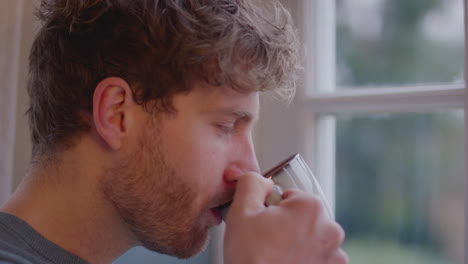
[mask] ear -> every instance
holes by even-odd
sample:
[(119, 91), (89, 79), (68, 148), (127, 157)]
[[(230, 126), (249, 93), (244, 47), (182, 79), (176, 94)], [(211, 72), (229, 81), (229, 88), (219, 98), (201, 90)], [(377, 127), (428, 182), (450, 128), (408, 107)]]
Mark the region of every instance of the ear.
[(111, 150), (117, 150), (121, 148), (122, 141), (127, 129), (131, 106), (135, 105), (130, 87), (127, 82), (120, 78), (116, 77), (110, 77), (101, 81), (96, 87), (93, 97), (93, 119), (96, 130), (99, 135)]

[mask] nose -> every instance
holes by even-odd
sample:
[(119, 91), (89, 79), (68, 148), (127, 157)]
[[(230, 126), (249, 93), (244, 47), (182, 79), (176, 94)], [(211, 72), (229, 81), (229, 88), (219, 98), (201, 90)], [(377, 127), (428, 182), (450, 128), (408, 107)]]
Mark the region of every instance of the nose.
[(250, 136), (241, 144), (238, 144), (234, 152), (234, 158), (225, 171), (224, 176), (224, 181), (231, 184), (235, 184), (240, 176), (248, 172), (255, 172), (260, 173), (260, 169), (258, 163), (255, 151), (254, 145)]

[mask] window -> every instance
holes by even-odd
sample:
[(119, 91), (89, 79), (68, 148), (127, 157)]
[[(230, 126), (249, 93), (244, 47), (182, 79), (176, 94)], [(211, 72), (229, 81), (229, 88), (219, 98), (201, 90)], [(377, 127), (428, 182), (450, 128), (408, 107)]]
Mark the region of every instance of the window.
[[(261, 111), (255, 139), (258, 160), (263, 171), (292, 153), (300, 152), (313, 170), (336, 213), (337, 221), (344, 226), (347, 236), (344, 248), (350, 254), (351, 264), (420, 264), (464, 264), (465, 238), (465, 197), (468, 157), (463, 153), (467, 138), (465, 109), (468, 105), (468, 96), (465, 92), (465, 33), (463, 0), (306, 0), (302, 1), (282, 0), (290, 9), (299, 27), (307, 58), (303, 83), (299, 88), (295, 100), (287, 107), (266, 96), (261, 98)], [(213, 251), (219, 255), (220, 249)]]
[(354, 264), (388, 263), (435, 264), (460, 264), (464, 262), (465, 238), (465, 174), (464, 170), (465, 106), (465, 45), (464, 8), (462, 0), (337, 0), (333, 1), (301, 1), (296, 8), (302, 11), (302, 32), (308, 52), (304, 89), (295, 108), (302, 121), (298, 122), (299, 140), (298, 147), (311, 164), (335, 208), (337, 220), (347, 231), (347, 239), (344, 246)]

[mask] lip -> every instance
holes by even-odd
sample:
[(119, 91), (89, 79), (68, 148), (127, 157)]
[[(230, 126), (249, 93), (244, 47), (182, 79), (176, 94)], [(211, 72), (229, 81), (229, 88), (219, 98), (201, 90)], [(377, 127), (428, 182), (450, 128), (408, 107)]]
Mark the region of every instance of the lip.
[(227, 212), (226, 208), (228, 208), (231, 204), (233, 200), (233, 195), (232, 193), (228, 193), (221, 196), (217, 200), (216, 198), (215, 203), (211, 204), (210, 212), (212, 216), (216, 219), (216, 225), (218, 225), (224, 221), (224, 217), (225, 217)]
[(223, 220), (224, 222), (226, 219), (226, 218), (229, 208), (232, 203), (232, 201), (228, 201), (230, 202), (225, 203), (222, 205), (217, 207), (217, 208), (220, 213)]
[(212, 215), (216, 221), (215, 221), (214, 225), (218, 225), (222, 223), (222, 217), (220, 211), (218, 207), (214, 208), (211, 208), (210, 211)]

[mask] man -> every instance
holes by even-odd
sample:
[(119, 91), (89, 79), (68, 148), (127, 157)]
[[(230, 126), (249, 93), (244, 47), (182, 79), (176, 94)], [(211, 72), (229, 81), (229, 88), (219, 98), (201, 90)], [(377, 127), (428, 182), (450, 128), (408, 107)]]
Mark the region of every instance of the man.
[(191, 257), (204, 249), (208, 239), (208, 229), (222, 222), (218, 207), (233, 201), (227, 218), (224, 249), (225, 263), (347, 263), (347, 256), (340, 248), (344, 236), (341, 227), (326, 218), (319, 200), (295, 190), (286, 191), (278, 205), (265, 207), (265, 200), (272, 191), (272, 182), (260, 176), (251, 137), (252, 128), (258, 117), (259, 93), (268, 90), (283, 94), (292, 93), (298, 69), (297, 38), (289, 15), (276, 1), (212, 0), (43, 0), (37, 12), (43, 24), (31, 49), (28, 89), (30, 98), (29, 121), (32, 133), (33, 155), (29, 172), (9, 201), (2, 206), (0, 216), (0, 263), (110, 263), (132, 247), (141, 245), (151, 250), (183, 258)]

